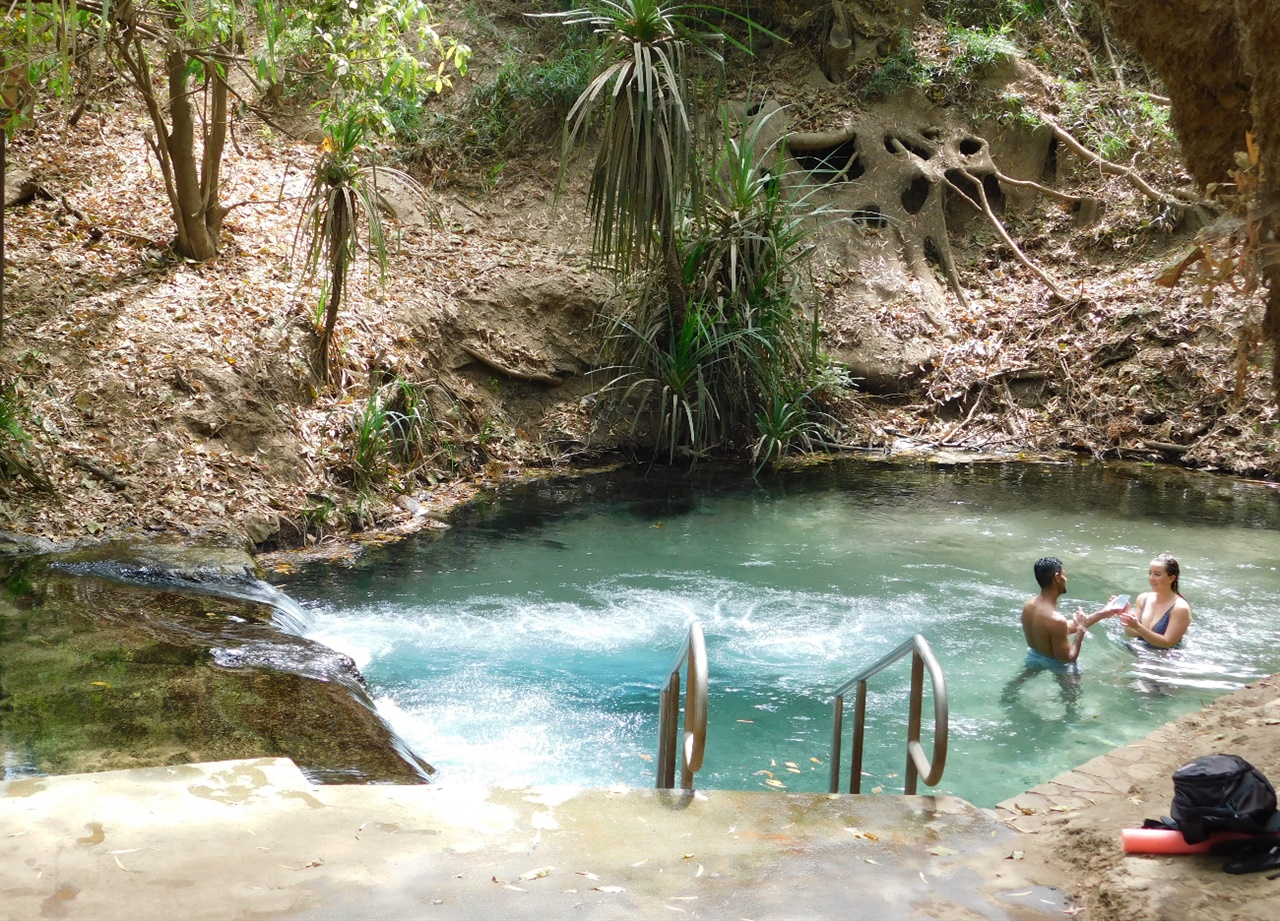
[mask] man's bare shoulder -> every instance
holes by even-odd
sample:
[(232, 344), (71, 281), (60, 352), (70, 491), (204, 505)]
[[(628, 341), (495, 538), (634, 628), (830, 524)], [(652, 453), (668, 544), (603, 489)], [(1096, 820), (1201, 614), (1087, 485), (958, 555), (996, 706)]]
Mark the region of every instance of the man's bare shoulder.
[(1055, 605), (1041, 595), (1036, 595), (1028, 599), (1023, 605), (1023, 618), (1047, 618), (1051, 620), (1058, 619), (1062, 617), (1057, 610)]

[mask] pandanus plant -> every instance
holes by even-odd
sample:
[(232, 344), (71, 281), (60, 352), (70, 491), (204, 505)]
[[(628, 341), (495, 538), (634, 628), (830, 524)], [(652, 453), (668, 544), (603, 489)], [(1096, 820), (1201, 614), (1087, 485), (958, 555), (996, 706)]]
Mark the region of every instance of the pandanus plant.
[(366, 258), (378, 267), (379, 281), (385, 281), (387, 266), (387, 244), (382, 212), (384, 201), (378, 183), (394, 180), (400, 188), (412, 192), (429, 212), (423, 188), (410, 176), (393, 168), (362, 165), (360, 157), (370, 130), (370, 116), (357, 108), (347, 109), (325, 123), (325, 134), (295, 236), (293, 253), (302, 252), (302, 275), (306, 280), (323, 270), (327, 273), (316, 308), (316, 323), (323, 321), (314, 359), (314, 371), (323, 383), (332, 381), (331, 348), (339, 312), (346, 298), (349, 271), (363, 250)]

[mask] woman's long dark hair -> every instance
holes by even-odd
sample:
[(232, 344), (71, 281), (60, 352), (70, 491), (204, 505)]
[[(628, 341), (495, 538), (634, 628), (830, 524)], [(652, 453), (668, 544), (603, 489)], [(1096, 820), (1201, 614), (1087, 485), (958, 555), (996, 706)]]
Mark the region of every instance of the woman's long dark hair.
[(1171, 555), (1167, 553), (1160, 553), (1152, 561), (1162, 564), (1165, 568), (1168, 575), (1172, 576), (1172, 588), (1175, 593), (1180, 595), (1179, 586), (1179, 581), (1180, 567), (1178, 561)]

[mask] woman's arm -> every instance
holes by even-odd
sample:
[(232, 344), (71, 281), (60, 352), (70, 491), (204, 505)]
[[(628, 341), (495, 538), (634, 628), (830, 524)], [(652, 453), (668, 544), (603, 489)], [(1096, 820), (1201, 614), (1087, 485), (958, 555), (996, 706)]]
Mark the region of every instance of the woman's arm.
[(1130, 611), (1120, 614), (1118, 618), (1124, 629), (1127, 636), (1132, 637), (1143, 636), (1138, 631), (1141, 626), (1142, 614), (1151, 593), (1145, 592), (1138, 595)]

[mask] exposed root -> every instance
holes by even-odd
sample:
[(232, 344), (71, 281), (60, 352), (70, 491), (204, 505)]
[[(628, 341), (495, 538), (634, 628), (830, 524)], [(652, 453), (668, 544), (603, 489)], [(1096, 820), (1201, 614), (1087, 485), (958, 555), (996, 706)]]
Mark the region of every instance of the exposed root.
[(983, 213), (1001, 238), (1011, 250), (1017, 259), (1048, 287), (1055, 298), (1062, 302), (1067, 300), (1055, 281), (1026, 256), (1011, 236), (991, 207), (981, 182), (965, 170), (960, 172), (972, 183), (977, 195), (977, 202), (948, 177), (946, 181), (949, 186)]
[(1170, 205), (1179, 204), (1178, 200), (1153, 188), (1133, 170), (1108, 160), (1087, 148), (1072, 135), (1048, 116), (1041, 113), (1041, 117), (1057, 139), (1080, 157), (1097, 166), (1104, 173), (1122, 176), (1146, 197), (1161, 204)]

